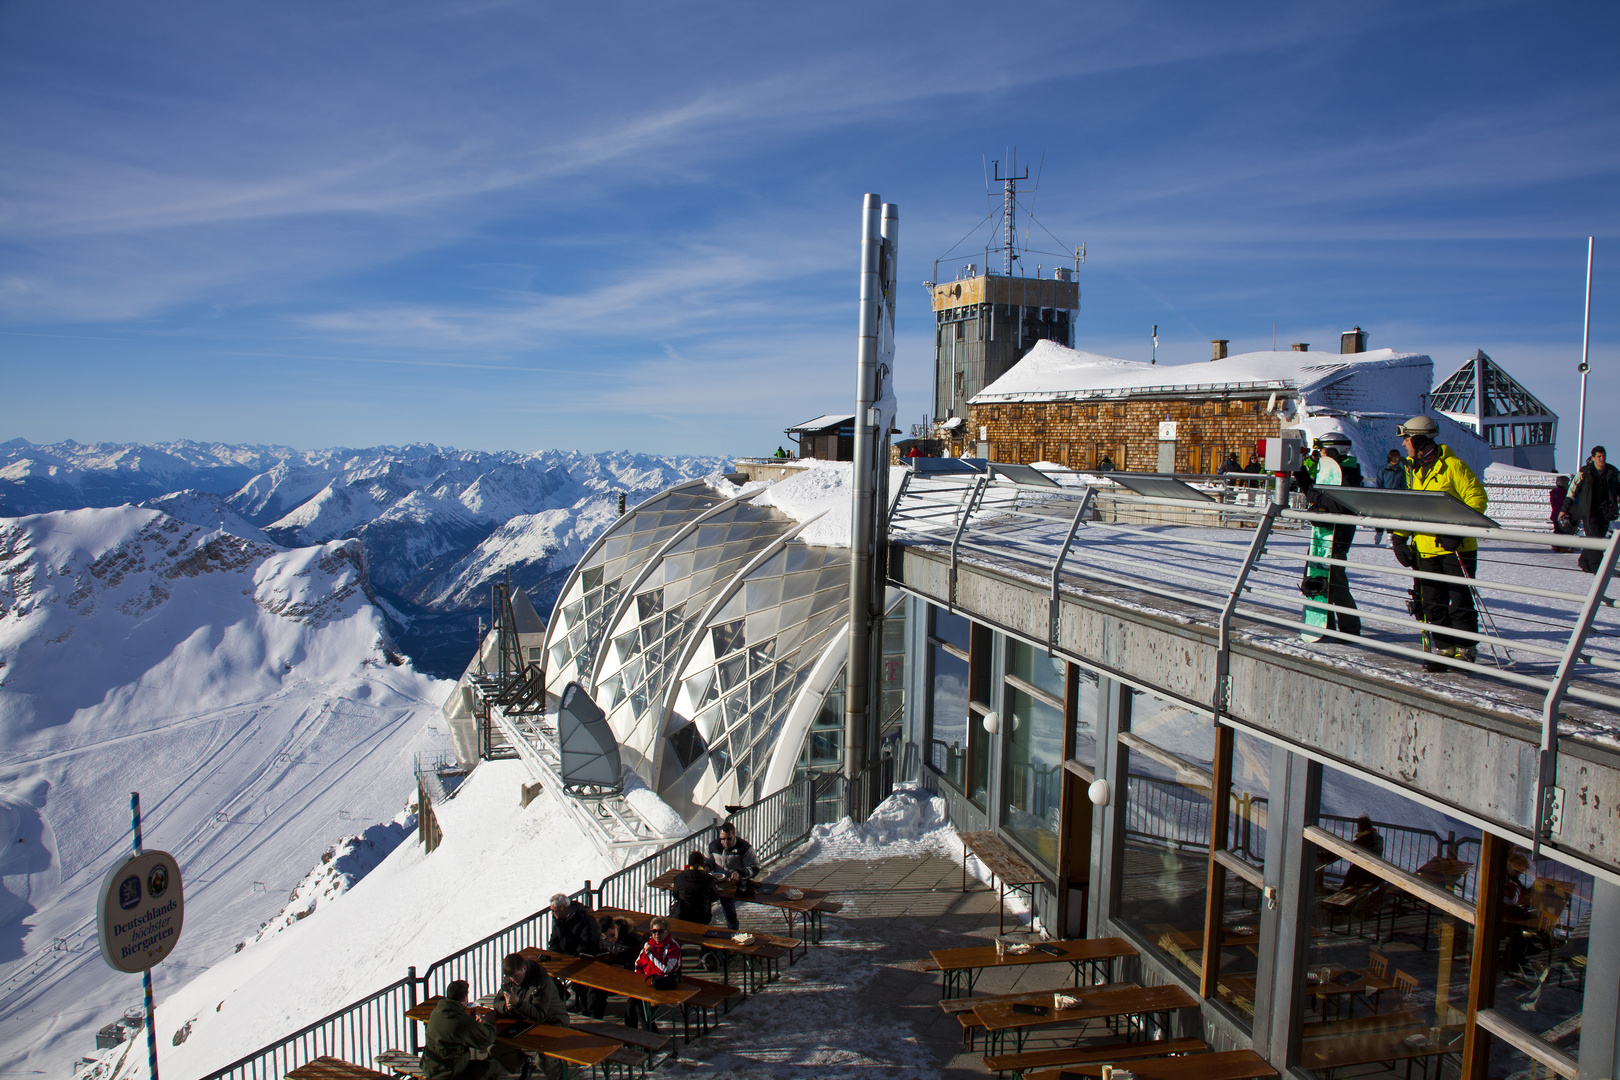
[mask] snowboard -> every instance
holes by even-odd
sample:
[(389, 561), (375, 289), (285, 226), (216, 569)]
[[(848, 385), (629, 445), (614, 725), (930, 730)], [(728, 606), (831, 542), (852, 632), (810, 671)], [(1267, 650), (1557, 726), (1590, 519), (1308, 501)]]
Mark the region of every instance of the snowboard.
[[(1334, 529), (1333, 525), (1313, 525), (1309, 552), (1304, 575), (1308, 581), (1320, 581), (1321, 595), (1325, 600), (1330, 567), (1323, 563), (1309, 561), (1330, 556)], [(1317, 642), (1324, 636), (1320, 631), (1327, 626), (1329, 612), (1317, 603), (1308, 599), (1304, 605), (1303, 620), (1306, 626), (1301, 632), (1302, 641)], [(1342, 471), (1338, 462), (1324, 454), (1319, 461), (1315, 479), (1316, 485), (1339, 486), (1342, 481)]]

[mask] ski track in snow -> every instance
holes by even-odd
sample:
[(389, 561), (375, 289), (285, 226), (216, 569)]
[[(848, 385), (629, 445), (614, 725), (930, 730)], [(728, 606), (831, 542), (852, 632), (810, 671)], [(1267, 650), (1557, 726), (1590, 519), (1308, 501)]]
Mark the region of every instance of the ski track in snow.
[(129, 791), (141, 791), (145, 846), (177, 855), (188, 906), (181, 941), (154, 976), (158, 1001), (223, 959), (286, 903), (287, 894), (336, 840), (397, 816), (413, 788), (413, 757), (446, 747), (438, 703), (449, 687), (386, 661), (382, 618), (365, 597), (364, 565), (351, 541), (288, 552), (180, 522), (149, 509), (121, 507), (0, 520), (0, 737), (0, 801), (9, 842), (0, 856), (0, 1070), (66, 1076), (70, 1060), (93, 1050), (95, 1031), (141, 1000), (140, 978), (109, 971), (95, 941), (94, 903), (103, 875), (130, 851)]

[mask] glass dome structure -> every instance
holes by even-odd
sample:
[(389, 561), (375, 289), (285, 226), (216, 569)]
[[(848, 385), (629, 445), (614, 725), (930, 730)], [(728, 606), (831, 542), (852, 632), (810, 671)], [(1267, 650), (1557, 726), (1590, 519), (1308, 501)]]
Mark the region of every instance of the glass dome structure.
[(758, 490), (736, 497), (696, 480), (661, 493), (629, 511), (605, 530), (580, 561), (560, 593), (546, 634), (547, 688), (553, 695), (577, 681), (606, 713), (625, 763), (689, 821), (724, 812), (725, 805), (750, 802), (792, 781), (809, 730), (845, 663), (850, 566), (848, 549), (809, 544), (795, 537), (807, 525), (775, 507), (752, 504)]

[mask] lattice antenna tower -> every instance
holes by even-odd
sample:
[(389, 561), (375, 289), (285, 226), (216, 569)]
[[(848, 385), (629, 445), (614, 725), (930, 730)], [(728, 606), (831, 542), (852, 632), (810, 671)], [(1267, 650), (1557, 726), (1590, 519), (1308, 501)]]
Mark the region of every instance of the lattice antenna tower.
[(1016, 151), (1014, 151), (1012, 164), (1006, 176), (1001, 175), (1000, 160), (994, 161), (994, 181), (1003, 184), (1002, 228), (1003, 236), (1003, 272), (1005, 276), (1011, 277), (1013, 261), (1017, 259), (1016, 246), (1017, 183), (1021, 180), (1026, 180), (1030, 177), (1026, 165), (1021, 175), (1016, 175)]

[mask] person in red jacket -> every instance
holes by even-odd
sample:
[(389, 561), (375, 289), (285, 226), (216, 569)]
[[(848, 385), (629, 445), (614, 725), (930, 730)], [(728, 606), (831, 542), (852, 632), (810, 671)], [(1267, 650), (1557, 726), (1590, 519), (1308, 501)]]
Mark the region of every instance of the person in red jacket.
[[(649, 922), (651, 932), (636, 962), (636, 970), (655, 989), (672, 989), (680, 984), (682, 959), (681, 946), (673, 937), (668, 919), (658, 915)], [(657, 1031), (652, 1004), (645, 1003), (646, 1031)]]

